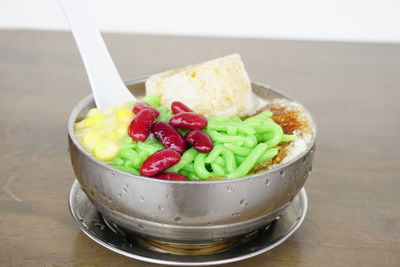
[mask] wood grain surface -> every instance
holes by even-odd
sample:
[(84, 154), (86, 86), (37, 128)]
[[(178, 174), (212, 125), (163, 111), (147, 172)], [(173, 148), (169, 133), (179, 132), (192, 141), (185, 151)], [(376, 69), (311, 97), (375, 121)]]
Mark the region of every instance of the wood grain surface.
[[(235, 52), (240, 52), (252, 80), (268, 84), (287, 93), (308, 107), (316, 118), (318, 125), (317, 149), (312, 174), (306, 184), (309, 200), (309, 211), (303, 225), (288, 241), (268, 252), (250, 259), (224, 266), (400, 266), (400, 45), (266, 40), (229, 39), (105, 34), (105, 40), (124, 80), (202, 61)], [(0, 266), (156, 266), (118, 255), (96, 244), (80, 231), (68, 212), (67, 197), (74, 177), (67, 150), (66, 126), (69, 113), (76, 103), (90, 92), (87, 78), (71, 33), (9, 30), (0, 30), (0, 244)]]

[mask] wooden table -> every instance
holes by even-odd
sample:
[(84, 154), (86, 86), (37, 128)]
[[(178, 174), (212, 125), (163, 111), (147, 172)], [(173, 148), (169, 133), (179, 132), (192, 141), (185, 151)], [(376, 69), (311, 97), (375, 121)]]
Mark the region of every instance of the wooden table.
[[(400, 45), (319, 42), (172, 37), (106, 34), (106, 41), (123, 78), (128, 79), (214, 58), (236, 52), (241, 54), (252, 80), (265, 83), (284, 91), (307, 106), (318, 121), (318, 146), (312, 174), (306, 185), (309, 201), (309, 210), (303, 225), (290, 239), (271, 251), (247, 260), (225, 266), (400, 266)], [(96, 244), (80, 231), (68, 211), (67, 197), (74, 178), (67, 151), (66, 126), (69, 113), (75, 104), (90, 92), (86, 75), (71, 33), (31, 31), (1, 30), (0, 35), (0, 241), (0, 266), (155, 266), (118, 255)]]

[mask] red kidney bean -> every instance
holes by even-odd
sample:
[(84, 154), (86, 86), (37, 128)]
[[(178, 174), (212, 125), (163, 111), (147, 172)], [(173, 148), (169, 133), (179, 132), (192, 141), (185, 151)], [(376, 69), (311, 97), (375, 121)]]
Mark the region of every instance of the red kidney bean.
[(155, 117), (156, 119), (159, 115), (159, 111), (152, 107), (147, 104), (148, 103), (142, 102), (138, 102), (133, 106), (133, 110), (132, 110), (134, 114), (138, 114), (141, 111), (145, 109), (149, 109), (153, 111), (155, 113)]
[(199, 130), (203, 129), (207, 124), (207, 119), (203, 116), (202, 115), (191, 112), (183, 112), (185, 113), (180, 113), (175, 115), (170, 118), (169, 122), (172, 126), (185, 129), (194, 130), (196, 129)]
[(204, 132), (200, 130), (192, 130), (185, 135), (185, 139), (188, 143), (193, 145), (193, 146), (197, 151), (202, 153), (206, 153), (211, 151), (213, 147), (213, 144), (211, 138)]
[(168, 180), (176, 180), (183, 181), (188, 180), (187, 177), (184, 176), (176, 173), (171, 173), (167, 172), (165, 173), (161, 173), (154, 176), (156, 178)]
[(157, 151), (148, 157), (143, 163), (140, 169), (140, 173), (145, 176), (150, 176), (150, 177), (158, 174), (175, 164), (180, 161), (181, 157), (181, 156), (176, 150), (168, 148)]
[(147, 138), (149, 134), (150, 130), (150, 128), (155, 118), (155, 115), (153, 111), (149, 109), (145, 109), (141, 111), (134, 117), (134, 118), (130, 124), (128, 130), (128, 134), (133, 140), (138, 141), (145, 141)]
[(186, 149), (186, 143), (183, 137), (178, 130), (177, 130), (169, 124), (165, 122), (159, 121), (152, 123), (151, 130), (153, 134), (154, 134), (155, 138), (161, 142), (164, 147), (173, 149), (180, 153), (181, 155)]
[(175, 101), (171, 103), (171, 109), (174, 114), (176, 114), (184, 112), (192, 112), (192, 110), (184, 104), (183, 103), (178, 101)]

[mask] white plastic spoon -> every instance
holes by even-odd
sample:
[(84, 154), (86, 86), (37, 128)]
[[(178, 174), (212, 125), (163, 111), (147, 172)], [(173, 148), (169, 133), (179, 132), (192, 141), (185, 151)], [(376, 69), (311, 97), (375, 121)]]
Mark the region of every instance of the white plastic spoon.
[(112, 106), (117, 106), (122, 103), (137, 100), (124, 84), (116, 68), (98, 29), (95, 25), (88, 8), (86, 5), (87, 0), (59, 0), (63, 8), (66, 17), (70, 25), (74, 38), (76, 42), (85, 67), (87, 72), (95, 102), (98, 108), (103, 109)]

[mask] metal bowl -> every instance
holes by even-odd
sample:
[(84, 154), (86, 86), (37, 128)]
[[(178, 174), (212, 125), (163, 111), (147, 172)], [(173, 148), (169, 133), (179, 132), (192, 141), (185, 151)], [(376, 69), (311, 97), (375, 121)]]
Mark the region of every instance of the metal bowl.
[[(90, 108), (96, 107), (92, 96), (87, 96), (73, 109), (68, 122), (69, 149), (74, 172), (83, 190), (94, 205), (102, 214), (108, 223), (125, 231), (150, 239), (184, 243), (213, 242), (217, 240), (228, 240), (251, 232), (266, 226), (282, 212), (303, 186), (311, 170), (313, 156), (315, 145), (315, 129), (312, 139), (305, 150), (292, 160), (274, 169), (234, 180), (216, 181), (168, 181), (139, 176), (118, 170), (96, 159), (82, 148), (74, 133), (74, 123), (85, 116)], [(275, 98), (289, 98), (276, 90), (264, 85), (252, 83), (254, 93), (265, 100), (271, 100)], [(137, 96), (144, 95), (144, 85), (145, 77), (126, 83), (130, 90)]]

